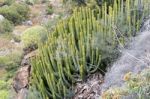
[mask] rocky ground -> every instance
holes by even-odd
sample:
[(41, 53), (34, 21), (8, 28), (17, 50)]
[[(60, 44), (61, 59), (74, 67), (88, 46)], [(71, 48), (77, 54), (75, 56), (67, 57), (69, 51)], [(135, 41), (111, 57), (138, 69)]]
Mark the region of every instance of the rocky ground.
[(100, 95), (101, 89), (100, 91), (101, 87), (100, 87), (103, 82), (103, 77), (100, 73), (96, 73), (91, 75), (90, 75), (87, 80), (86, 82), (82, 83), (80, 82), (76, 84), (75, 91), (75, 95), (73, 99), (98, 99)]

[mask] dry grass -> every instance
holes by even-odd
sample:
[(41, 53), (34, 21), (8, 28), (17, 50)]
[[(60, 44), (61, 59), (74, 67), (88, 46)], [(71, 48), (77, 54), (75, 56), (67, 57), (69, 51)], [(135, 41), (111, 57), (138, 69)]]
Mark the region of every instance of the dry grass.
[(5, 2), (4, 1), (4, 0), (0, 0), (0, 4)]
[(8, 39), (2, 38), (0, 36), (0, 49), (5, 49), (6, 48), (10, 49), (14, 48), (14, 47)]
[(4, 68), (0, 67), (0, 79), (6, 74), (6, 70)]
[(17, 26), (16, 26), (13, 32), (13, 33), (17, 35), (21, 35), (22, 32), (26, 30), (26, 29), (30, 27), (31, 26), (19, 25)]
[(43, 17), (40, 17), (44, 15), (45, 15), (46, 11), (45, 13), (46, 5), (47, 4), (35, 4), (35, 5), (30, 7), (30, 11), (32, 12), (30, 16), (31, 21), (32, 19), (33, 25), (35, 25), (39, 24)]

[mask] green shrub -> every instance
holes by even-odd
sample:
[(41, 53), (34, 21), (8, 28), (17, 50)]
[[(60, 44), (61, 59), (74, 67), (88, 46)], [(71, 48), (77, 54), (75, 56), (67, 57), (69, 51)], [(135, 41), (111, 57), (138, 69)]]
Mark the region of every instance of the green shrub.
[(25, 3), (30, 5), (34, 5), (34, 4), (39, 2), (39, 0), (25, 0)]
[(2, 15), (7, 19), (15, 24), (18, 24), (22, 22), (22, 21), (26, 21), (24, 20), (28, 18), (29, 11), (29, 7), (28, 9), (27, 5), (23, 4), (19, 4), (15, 3), (9, 6), (4, 6), (0, 8), (0, 14)]
[(18, 67), (19, 67), (21, 62), (22, 52), (17, 52), (19, 51), (15, 52), (14, 50), (14, 52), (4, 56), (0, 56), (0, 64), (1, 62), (0, 67), (4, 67), (7, 71), (7, 72), (16, 70), (17, 68)]
[[(109, 4), (113, 4), (113, 1), (115, 0), (62, 0), (64, 4), (65, 3), (69, 1), (70, 2), (75, 2), (79, 5), (83, 4), (84, 5), (94, 5), (92, 6), (97, 5), (101, 5), (105, 2), (107, 2)], [(120, 0), (120, 1), (121, 1), (122, 0)]]
[(9, 99), (9, 91), (5, 90), (0, 90), (0, 99)]
[(33, 45), (37, 46), (39, 42), (44, 42), (46, 39), (47, 31), (44, 27), (40, 26), (36, 26), (32, 27), (24, 31), (21, 37), (22, 42), (23, 42), (25, 47), (28, 47)]
[(10, 5), (14, 3), (16, 1), (14, 0), (4, 0), (4, 5)]
[(47, 14), (51, 14), (49, 15), (53, 14), (53, 9), (49, 9), (48, 7), (47, 12)]
[(53, 12), (53, 8), (51, 4), (49, 5), (48, 5), (46, 10), (47, 14), (51, 14), (49, 15), (53, 14), (54, 10)]
[(11, 80), (7, 81), (2, 79), (1, 81), (0, 79), (0, 90), (9, 90), (9, 89), (11, 86)]
[(8, 96), (9, 92), (10, 84), (7, 82), (3, 80), (0, 80), (0, 99), (8, 99), (8, 97), (9, 95)]
[(7, 32), (12, 32), (14, 26), (13, 25), (13, 24), (6, 19), (5, 19), (1, 21), (0, 24), (1, 24), (0, 27), (0, 34), (9, 33)]
[(15, 3), (11, 5), (12, 7), (16, 9), (17, 13), (22, 17), (22, 20), (24, 20), (28, 18), (29, 10), (29, 9), (28, 5), (24, 4), (19, 4)]
[(35, 2), (35, 0), (25, 0), (25, 3), (31, 5), (33, 5)]
[(0, 90), (5, 89), (7, 89), (7, 82), (3, 81), (4, 80), (0, 80)]
[(21, 36), (19, 35), (20, 36), (16, 35), (13, 35), (13, 38), (15, 42), (21, 42)]
[(10, 5), (15, 1), (13, 0), (0, 0), (0, 6), (9, 5)]
[(17, 22), (18, 24), (21, 20), (21, 17), (17, 12), (15, 8), (8, 6), (4, 6), (0, 8), (0, 14), (1, 14), (10, 21), (16, 24)]

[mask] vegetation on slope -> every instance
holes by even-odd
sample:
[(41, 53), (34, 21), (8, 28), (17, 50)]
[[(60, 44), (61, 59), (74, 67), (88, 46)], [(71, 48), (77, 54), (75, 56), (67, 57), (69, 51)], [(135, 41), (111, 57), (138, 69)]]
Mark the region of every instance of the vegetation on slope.
[[(12, 89), (11, 83), (12, 85), (12, 79), (15, 74), (15, 73), (19, 67), (21, 63), (22, 55), (23, 55), (21, 45), (20, 47), (19, 42), (15, 42), (17, 39), (17, 36), (12, 33), (14, 29), (15, 25), (16, 25), (20, 24), (28, 18), (29, 10), (28, 5), (26, 5), (23, 3), (19, 3), (14, 0), (0, 0), (0, 15), (1, 19), (0, 20), (0, 99), (6, 99), (15, 98), (10, 96), (14, 93), (10, 90)], [(16, 40), (13, 40), (14, 37)], [(10, 94), (11, 92), (11, 95)]]
[(83, 81), (87, 78), (85, 77), (96, 71), (104, 70), (109, 63), (114, 59), (118, 52), (117, 50), (118, 42), (124, 44), (127, 38), (135, 35), (136, 31), (138, 31), (143, 18), (148, 12), (148, 0), (146, 0), (140, 4), (143, 6), (142, 12), (139, 12), (139, 6), (137, 0), (127, 0), (124, 2), (119, 0), (115, 0), (113, 5), (107, 7), (107, 3), (104, 3), (101, 7), (97, 6), (98, 7), (93, 9), (86, 7), (76, 8), (73, 13), (71, 17), (65, 20), (59, 22), (56, 26), (53, 32), (49, 34), (46, 44), (41, 44), (39, 48), (39, 56), (32, 60), (33, 73), (32, 75), (33, 79), (32, 80), (32, 84), (36, 86), (37, 90), (41, 93), (42, 98), (45, 99), (51, 98), (56, 99), (68, 98), (73, 96), (73, 87), (75, 83), (79, 80)]
[(0, 10), (0, 14), (2, 15), (7, 19), (12, 22), (16, 25), (16, 24), (20, 24), (21, 22), (26, 20), (28, 18), (29, 10), (28, 6), (27, 5), (23, 3), (23, 4), (14, 3), (9, 6), (6, 5), (1, 7)]
[[(60, 21), (53, 29), (55, 30), (47, 35), (49, 36), (46, 37), (47, 31), (44, 27), (38, 26), (33, 27), (26, 30), (23, 34), (21, 38), (24, 43), (25, 47), (34, 45), (39, 46), (39, 55), (35, 58), (31, 60), (33, 69), (32, 78), (32, 83), (31, 92), (29, 98), (34, 99), (38, 97), (43, 99), (47, 99), (51, 98), (56, 99), (71, 98), (74, 94), (74, 85), (79, 81), (85, 81), (88, 75), (95, 73), (97, 71), (103, 73), (102, 71), (105, 71), (106, 67), (110, 65), (118, 56), (119, 52), (118, 50), (119, 44), (124, 45), (129, 38), (136, 35), (136, 33), (139, 29), (144, 17), (149, 14), (149, 0), (143, 0), (140, 4), (138, 0), (63, 0), (65, 3), (69, 1), (72, 6), (77, 4), (81, 6), (74, 9), (74, 6), (70, 9), (73, 9), (72, 14), (70, 17)], [(16, 25), (27, 19), (29, 14), (29, 9), (27, 4), (32, 5), (38, 3), (47, 2), (47, 0), (42, 0), (42, 2), (38, 2), (41, 0), (25, 0), (24, 3), (14, 3), (14, 0), (0, 0), (0, 14), (4, 16), (5, 20), (1, 22), (0, 30), (0, 34), (4, 34), (8, 32), (12, 32), (13, 26), (12, 24)], [(16, 70), (20, 63), (22, 54), (21, 52), (15, 52), (4, 56), (0, 56), (0, 66), (5, 68), (9, 72), (5, 75), (4, 79), (0, 79), (0, 96), (4, 99), (8, 99), (8, 89), (11, 87), (6, 84), (10, 85), (9, 79)], [(145, 92), (144, 90), (147, 89), (147, 83), (140, 85), (142, 82), (137, 83), (132, 79), (127, 79), (127, 92), (125, 89), (125, 93), (131, 94)], [(112, 98), (116, 96), (116, 92), (107, 91), (103, 96)], [(51, 5), (47, 4), (46, 12), (50, 15), (55, 11)], [(117, 94), (119, 97), (123, 94), (122, 91)], [(50, 26), (46, 26), (49, 27), (54, 24), (53, 20), (50, 24)], [(142, 88), (135, 85), (139, 85), (146, 89), (140, 89)], [(138, 96), (141, 97), (146, 94), (141, 93), (143, 94)], [(135, 81), (140, 81), (138, 77)], [(46, 39), (47, 43), (43, 43)], [(146, 71), (143, 72), (146, 73)]]
[(149, 68), (145, 68), (147, 69), (142, 70), (142, 72), (138, 74), (133, 74), (135, 73), (130, 72), (125, 75), (124, 74), (124, 79), (126, 83), (125, 84), (123, 87), (120, 87), (110, 88), (103, 93), (102, 96), (103, 98), (101, 99), (120, 99), (124, 98), (133, 99), (131, 98), (138, 99), (148, 99), (150, 98), (149, 94), (150, 88), (150, 70)]
[(12, 32), (13, 28), (13, 24), (9, 21), (7, 19), (3, 19), (5, 20), (0, 21), (0, 24), (3, 24), (1, 25), (0, 26), (0, 34), (2, 34)]

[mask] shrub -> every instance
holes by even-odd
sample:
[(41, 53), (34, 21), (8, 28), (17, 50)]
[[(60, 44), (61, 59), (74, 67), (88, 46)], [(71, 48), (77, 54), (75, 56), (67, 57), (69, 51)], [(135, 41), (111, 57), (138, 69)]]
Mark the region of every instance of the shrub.
[(15, 42), (21, 42), (21, 36), (19, 35), (20, 36), (16, 35), (13, 35), (13, 38)]
[(13, 28), (13, 24), (6, 19), (5, 19), (1, 21), (0, 24), (1, 24), (0, 27), (0, 34), (9, 33), (7, 32), (12, 32)]
[(54, 10), (53, 12), (53, 8), (51, 4), (48, 5), (46, 10), (47, 14), (51, 14), (49, 15), (53, 14)]
[(25, 3), (30, 5), (34, 5), (34, 4), (39, 2), (39, 0), (25, 0)]
[(15, 1), (13, 0), (0, 0), (0, 7), (6, 5), (10, 5)]
[(35, 2), (35, 0), (25, 0), (25, 3), (31, 5), (33, 5)]
[(23, 4), (19, 4), (15, 3), (9, 6), (4, 6), (0, 8), (0, 14), (2, 15), (7, 19), (15, 24), (19, 24), (20, 23), (26, 19), (28, 18), (29, 11), (29, 7), (28, 9), (27, 5)]
[(6, 82), (2, 80), (0, 80), (0, 90), (7, 89), (7, 82)]
[(0, 56), (0, 64), (1, 62), (0, 67), (4, 67), (7, 71), (8, 72), (15, 71), (17, 68), (18, 67), (20, 66), (22, 56), (22, 52), (17, 52), (19, 51), (15, 52), (14, 50), (14, 52), (4, 56)]
[(8, 99), (9, 97), (8, 93), (9, 95), (9, 91), (8, 91), (10, 87), (10, 83), (7, 82), (3, 80), (0, 80), (0, 98), (3, 99)]
[(16, 9), (17, 13), (22, 17), (22, 20), (25, 20), (27, 17), (28, 19), (29, 9), (28, 5), (24, 4), (19, 4), (15, 3), (11, 5), (12, 7)]
[(0, 90), (0, 93), (1, 99), (9, 99), (9, 92), (6, 90)]
[[(83, 4), (84, 5), (101, 5), (105, 2), (107, 2), (109, 4), (113, 4), (113, 1), (115, 0), (61, 0), (65, 3), (69, 1), (71, 2), (75, 2), (79, 5)], [(120, 1), (121, 1), (122, 0), (120, 0)]]
[(14, 3), (16, 1), (12, 0), (4, 0), (4, 5), (10, 5)]
[(33, 45), (37, 46), (39, 42), (44, 42), (46, 39), (47, 31), (44, 27), (40, 26), (36, 26), (32, 27), (24, 31), (21, 37), (22, 42), (23, 42), (25, 47), (28, 47)]

